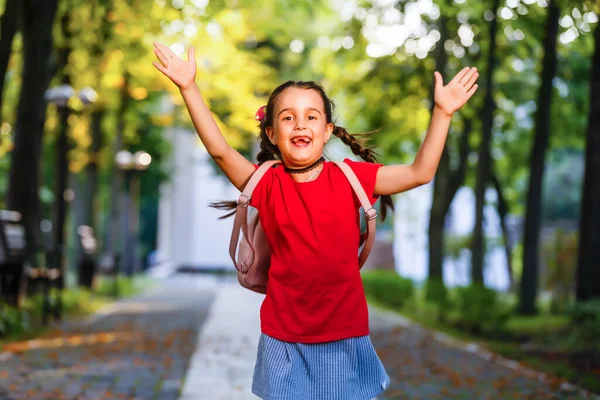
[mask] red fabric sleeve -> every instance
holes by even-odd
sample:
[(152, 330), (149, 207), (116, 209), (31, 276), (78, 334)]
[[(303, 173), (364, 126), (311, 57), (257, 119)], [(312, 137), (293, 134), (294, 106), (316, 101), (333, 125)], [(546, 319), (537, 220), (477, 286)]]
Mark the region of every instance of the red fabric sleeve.
[[(370, 200), (372, 205), (378, 200), (379, 196), (374, 193), (377, 173), (378, 169), (383, 165), (379, 164), (367, 162), (357, 162), (347, 158), (343, 161), (350, 166), (356, 175), (367, 195)], [(359, 207), (360, 203), (355, 195), (355, 201)]]

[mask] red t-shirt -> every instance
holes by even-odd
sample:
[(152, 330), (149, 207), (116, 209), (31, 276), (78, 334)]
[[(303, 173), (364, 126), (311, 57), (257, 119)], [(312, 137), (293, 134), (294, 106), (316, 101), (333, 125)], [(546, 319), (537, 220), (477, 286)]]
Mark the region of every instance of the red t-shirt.
[[(255, 189), (250, 204), (258, 209), (261, 223), (266, 234), (271, 250), (271, 261), (267, 294), (261, 308), (261, 332), (286, 342), (317, 343), (369, 335), (368, 311), (358, 263), (358, 252), (360, 237), (360, 204), (343, 172), (333, 162), (325, 162), (323, 170), (315, 180), (298, 184), (280, 165), (268, 170)], [(382, 165), (345, 159), (346, 163), (353, 169), (372, 203), (378, 199), (374, 192), (377, 170)]]

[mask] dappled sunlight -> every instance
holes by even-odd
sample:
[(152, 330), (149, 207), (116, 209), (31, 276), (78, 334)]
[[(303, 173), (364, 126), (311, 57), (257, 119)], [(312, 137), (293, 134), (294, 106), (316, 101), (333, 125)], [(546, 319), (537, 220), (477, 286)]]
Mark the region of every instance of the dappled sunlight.
[(111, 314), (129, 314), (136, 315), (149, 313), (166, 312), (172, 311), (176, 309), (176, 306), (167, 302), (163, 303), (155, 303), (133, 302), (127, 302), (125, 303), (121, 303), (111, 308)]
[(125, 344), (138, 342), (145, 337), (141, 332), (124, 332), (120, 331), (84, 334), (64, 335), (58, 330), (56, 337), (42, 338), (15, 342), (4, 345), (3, 350), (7, 352), (18, 353), (22, 353), (34, 350), (47, 349), (59, 349), (63, 347), (69, 347), (88, 346), (108, 344)]

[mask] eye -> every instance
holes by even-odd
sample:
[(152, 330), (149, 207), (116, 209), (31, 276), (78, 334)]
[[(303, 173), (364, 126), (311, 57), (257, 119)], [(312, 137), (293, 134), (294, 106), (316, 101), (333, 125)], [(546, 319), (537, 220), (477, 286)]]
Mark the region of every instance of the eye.
[(292, 120), (292, 117), (291, 116), (287, 116), (282, 119), (284, 120)]
[(318, 118), (316, 116), (312, 116), (312, 115), (307, 118), (310, 120), (315, 120)]

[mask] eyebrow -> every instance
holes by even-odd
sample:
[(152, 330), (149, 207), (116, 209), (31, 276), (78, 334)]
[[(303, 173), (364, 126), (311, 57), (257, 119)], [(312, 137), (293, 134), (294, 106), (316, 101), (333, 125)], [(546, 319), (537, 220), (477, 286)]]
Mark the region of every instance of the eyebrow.
[[(284, 112), (287, 111), (294, 109), (292, 108), (284, 108), (286, 109), (282, 109), (278, 114), (278, 116)], [(319, 112), (317, 113), (322, 114), (321, 111), (315, 108), (309, 108), (309, 110)]]

